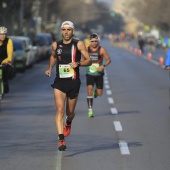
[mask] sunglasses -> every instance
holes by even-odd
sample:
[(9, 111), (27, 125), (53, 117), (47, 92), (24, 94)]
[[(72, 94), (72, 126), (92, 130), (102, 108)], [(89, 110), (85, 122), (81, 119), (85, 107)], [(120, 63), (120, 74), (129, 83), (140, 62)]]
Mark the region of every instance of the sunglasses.
[(89, 41), (92, 42), (99, 42), (96, 40), (94, 41)]

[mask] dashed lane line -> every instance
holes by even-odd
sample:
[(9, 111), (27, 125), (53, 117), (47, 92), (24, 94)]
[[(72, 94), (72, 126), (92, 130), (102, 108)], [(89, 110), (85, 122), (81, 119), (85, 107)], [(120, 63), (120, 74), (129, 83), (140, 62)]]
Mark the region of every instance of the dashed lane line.
[(111, 112), (111, 114), (114, 114), (112, 115), (117, 114), (118, 114), (118, 112), (116, 108), (110, 108)]
[[(119, 146), (121, 154), (124, 155), (130, 155), (130, 153), (127, 142), (122, 140), (119, 141)], [(106, 75), (106, 73), (104, 77), (105, 88), (107, 89), (106, 92), (107, 95), (112, 95), (112, 91), (108, 89), (110, 89), (108, 78)], [(120, 121), (113, 121), (114, 126), (116, 131), (123, 131), (122, 125), (121, 125)], [(111, 114), (116, 115), (114, 114), (118, 114), (118, 112), (116, 108), (112, 107), (111, 109), (110, 107), (111, 113)], [(108, 100), (109, 104), (114, 104), (114, 101), (112, 97), (108, 97)]]
[(114, 101), (112, 97), (108, 97), (108, 100), (109, 104), (114, 104)]
[(107, 95), (112, 95), (112, 91), (110, 90), (108, 90), (106, 91)]
[(107, 79), (105, 79), (104, 82), (106, 84), (108, 84), (109, 83)]
[(115, 125), (115, 130), (118, 131), (123, 131), (122, 126), (120, 122), (121, 121), (113, 121), (114, 127)]
[(105, 88), (108, 89), (111, 87), (109, 85), (105, 85)]
[(124, 141), (120, 140), (119, 143), (120, 150), (122, 155), (130, 155), (130, 150), (129, 152), (128, 144)]

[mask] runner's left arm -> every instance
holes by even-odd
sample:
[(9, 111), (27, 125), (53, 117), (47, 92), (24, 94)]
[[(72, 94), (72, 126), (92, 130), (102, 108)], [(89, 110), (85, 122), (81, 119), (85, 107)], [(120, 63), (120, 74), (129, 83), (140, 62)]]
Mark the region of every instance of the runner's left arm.
[(108, 53), (104, 47), (101, 47), (100, 54), (103, 55), (103, 56), (105, 60), (106, 61), (102, 64), (104, 65), (101, 65), (98, 69), (99, 72), (102, 72), (104, 68), (110, 64), (111, 63), (111, 59)]
[(84, 41), (78, 41), (77, 47), (78, 45), (78, 50), (80, 51), (83, 56), (83, 60), (82, 58), (79, 63), (75, 62), (77, 63), (73, 62), (69, 64), (74, 68), (78, 67), (79, 66), (90, 66), (92, 63), (91, 59), (87, 50), (83, 42)]

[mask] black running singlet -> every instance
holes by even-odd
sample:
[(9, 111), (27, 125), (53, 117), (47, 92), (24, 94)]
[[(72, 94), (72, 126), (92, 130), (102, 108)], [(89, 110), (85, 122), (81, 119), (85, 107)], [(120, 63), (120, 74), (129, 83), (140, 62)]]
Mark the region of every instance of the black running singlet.
[(56, 77), (59, 78), (67, 78), (78, 79), (79, 77), (79, 67), (75, 68), (72, 68), (69, 64), (69, 63), (74, 62), (79, 62), (81, 58), (81, 53), (78, 49), (77, 44), (79, 40), (74, 39), (68, 44), (64, 44), (62, 40), (57, 42), (56, 57), (57, 57), (56, 70)]

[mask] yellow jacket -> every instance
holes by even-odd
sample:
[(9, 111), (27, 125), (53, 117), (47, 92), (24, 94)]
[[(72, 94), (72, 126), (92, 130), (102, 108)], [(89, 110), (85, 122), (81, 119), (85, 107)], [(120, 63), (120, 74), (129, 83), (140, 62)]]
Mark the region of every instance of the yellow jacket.
[[(7, 45), (7, 58), (4, 59), (1, 64), (6, 64), (10, 62), (12, 62), (13, 50), (13, 43), (11, 39), (9, 37)], [(0, 47), (2, 44), (3, 43), (0, 43)]]

